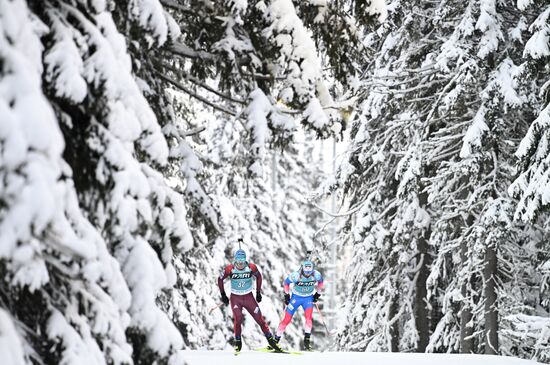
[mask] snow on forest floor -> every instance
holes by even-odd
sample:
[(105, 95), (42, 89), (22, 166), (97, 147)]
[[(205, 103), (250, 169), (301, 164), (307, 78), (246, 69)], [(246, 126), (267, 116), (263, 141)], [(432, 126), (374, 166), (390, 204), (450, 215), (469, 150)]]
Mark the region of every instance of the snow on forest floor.
[(231, 351), (186, 350), (182, 354), (189, 365), (234, 365), (252, 364), (269, 365), (293, 365), (304, 364), (327, 365), (442, 365), (534, 365), (538, 362), (510, 357), (487, 355), (443, 354), (362, 352), (313, 352), (300, 355), (265, 353), (245, 350), (237, 356)]

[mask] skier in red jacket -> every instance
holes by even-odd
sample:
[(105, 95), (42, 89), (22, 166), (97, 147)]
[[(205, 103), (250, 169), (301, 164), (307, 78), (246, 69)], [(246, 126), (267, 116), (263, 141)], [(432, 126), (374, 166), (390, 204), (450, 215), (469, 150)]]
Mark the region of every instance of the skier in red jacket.
[[(282, 351), (274, 339), (262, 314), (258, 304), (262, 299), (261, 290), (262, 280), (262, 276), (256, 265), (252, 263), (248, 263), (246, 259), (246, 254), (244, 250), (240, 249), (235, 252), (233, 264), (226, 266), (218, 279), (218, 285), (223, 303), (227, 305), (231, 302), (231, 308), (233, 313), (234, 327), (234, 347), (236, 352), (240, 351), (242, 346), (241, 331), (243, 316), (243, 307), (249, 312), (260, 327), (266, 338), (270, 347), (278, 352)], [(225, 293), (224, 280), (229, 277), (231, 281), (231, 295), (229, 299)], [(253, 278), (256, 278), (256, 298), (252, 295), (253, 289)]]

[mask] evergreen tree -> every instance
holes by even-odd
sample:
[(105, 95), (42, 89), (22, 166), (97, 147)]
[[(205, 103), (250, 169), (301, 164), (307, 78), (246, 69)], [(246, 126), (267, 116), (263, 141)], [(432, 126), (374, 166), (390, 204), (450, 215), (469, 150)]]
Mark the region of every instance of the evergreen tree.
[[(548, 77), (550, 50), (550, 7), (545, 1), (518, 1), (517, 5), (523, 16), (515, 30), (516, 38), (523, 48), (525, 76), (531, 83), (531, 91), (529, 101), (531, 114), (529, 120), (532, 124), (519, 145), (515, 155), (519, 158), (519, 174), (509, 188), (509, 193), (519, 199), (515, 208), (514, 218), (525, 222), (534, 227), (546, 228), (548, 219), (546, 191), (548, 166), (547, 162), (548, 154), (547, 142), (548, 138), (548, 123), (550, 119), (550, 81)], [(523, 356), (531, 356), (539, 361), (549, 362), (550, 356), (546, 340), (550, 324), (546, 318), (550, 309), (547, 298), (549, 280), (547, 239), (544, 234), (536, 237), (538, 245), (534, 247), (538, 254), (532, 265), (535, 270), (532, 285), (540, 287), (540, 292), (530, 298), (536, 305), (536, 310), (527, 312), (521, 311), (511, 314), (505, 320), (513, 322), (506, 334), (522, 345), (517, 346), (517, 353)]]
[[(360, 83), (357, 92), (360, 102), (359, 112), (352, 125), (350, 145), (347, 160), (339, 170), (339, 183), (349, 200), (350, 214), (348, 219), (349, 243), (353, 245), (354, 258), (348, 274), (352, 283), (349, 289), (349, 300), (345, 305), (349, 311), (348, 320), (340, 334), (338, 345), (346, 349), (404, 351), (415, 349), (423, 351), (429, 341), (427, 304), (424, 300), (429, 261), (427, 239), (430, 234), (430, 216), (426, 209), (427, 198), (422, 179), (428, 171), (421, 142), (428, 137), (430, 130), (424, 122), (428, 111), (426, 104), (440, 82), (430, 64), (432, 26), (423, 12), (420, 23), (413, 28), (413, 15), (420, 11), (428, 13), (429, 5), (420, 8), (415, 3), (399, 2), (388, 13), (388, 21), (376, 29), (367, 30), (369, 43), (366, 48), (372, 61), (363, 72), (368, 81)], [(365, 319), (363, 312), (370, 313)]]
[(138, 85), (145, 87), (146, 80), (140, 80), (134, 74), (125, 39), (114, 22), (111, 11), (127, 11), (126, 26), (140, 32), (144, 48), (160, 47), (169, 37), (168, 25), (170, 20), (156, 1), (136, 3), (104, 2), (87, 3), (55, 1), (33, 2), (30, 10), (23, 1), (2, 1), (2, 17), (14, 17), (17, 21), (3, 21), (2, 78), (7, 85), (5, 113), (14, 115), (3, 135), (2, 143), (18, 150), (3, 149), (2, 167), (4, 184), (2, 188), (2, 223), (5, 241), (2, 268), (4, 274), (3, 301), (27, 336), (26, 356), (38, 362), (57, 363), (114, 363), (149, 362), (173, 356), (182, 345), (181, 336), (156, 301), (161, 289), (172, 287), (176, 279), (173, 258), (174, 251), (183, 252), (191, 247), (193, 242), (185, 220), (186, 210), (181, 196), (166, 186), (159, 167), (167, 164), (169, 149), (154, 113)]
[[(410, 4), (395, 3), (388, 15), (389, 23), (366, 36), (373, 42), (373, 60), (361, 93), (363, 114), (354, 121), (348, 162), (340, 170), (340, 183), (350, 200), (349, 238), (356, 252), (366, 252), (355, 257), (349, 274), (354, 283), (350, 289), (348, 321), (341, 332), (339, 344), (343, 348), (360, 349), (452, 351), (525, 354), (517, 337), (499, 341), (498, 333), (510, 331), (516, 326), (508, 315), (519, 311), (532, 314), (537, 304), (532, 287), (534, 274), (532, 266), (538, 252), (536, 234), (510, 222), (513, 203), (506, 192), (513, 170), (512, 147), (525, 132), (529, 114), (531, 85), (523, 79), (522, 50), (517, 47), (517, 26), (523, 20), (512, 5), (485, 1)], [(412, 14), (422, 20), (412, 23)], [(534, 299), (523, 303), (525, 296)]]
[(550, 8), (545, 2), (529, 1), (522, 1), (520, 6), (520, 10), (531, 11), (537, 15), (533, 21), (523, 18), (518, 27), (524, 33), (529, 30), (528, 38), (523, 51), (526, 58), (526, 72), (535, 85), (534, 90), (538, 91), (533, 96), (533, 108), (536, 116), (529, 129), (518, 148), (516, 154), (520, 159), (520, 174), (510, 189), (512, 193), (520, 198), (515, 216), (525, 221), (534, 221), (539, 214), (545, 209), (548, 203), (545, 192), (548, 167), (547, 160), (548, 155), (547, 142), (548, 124), (550, 120), (550, 80), (548, 80), (548, 62), (550, 55), (550, 40), (548, 34), (549, 30)]
[[(2, 272), (1, 297), (2, 307), (8, 310), (17, 329), (24, 334), (23, 347), (26, 361), (43, 362), (81, 362), (94, 361), (131, 362), (131, 348), (124, 335), (130, 301), (130, 293), (118, 263), (109, 253), (106, 243), (80, 210), (70, 168), (62, 159), (63, 140), (54, 111), (42, 92), (41, 83), (43, 67), (42, 60), (43, 44), (38, 36), (48, 31), (46, 25), (37, 19), (23, 1), (1, 1), (0, 6), (1, 30), (0, 34), (2, 67), (1, 82), (3, 86), (2, 104), (2, 188), (1, 200), (2, 252), (0, 265)], [(3, 314), (3, 326), (12, 334), (6, 321), (8, 317)]]

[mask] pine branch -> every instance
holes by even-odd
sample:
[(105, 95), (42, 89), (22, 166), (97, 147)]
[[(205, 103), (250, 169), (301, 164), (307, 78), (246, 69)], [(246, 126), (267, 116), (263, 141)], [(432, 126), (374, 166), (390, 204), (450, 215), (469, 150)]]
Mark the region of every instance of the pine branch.
[(222, 92), (206, 84), (197, 78), (181, 70), (179, 70), (172, 66), (166, 64), (162, 64), (162, 67), (166, 68), (176, 74), (182, 74), (183, 78), (208, 91), (213, 93), (220, 97), (233, 102), (241, 104), (246, 104), (246, 101), (242, 99), (233, 97)]
[(166, 7), (172, 9), (181, 11), (188, 14), (194, 15), (198, 15), (193, 11), (189, 8), (182, 5), (172, 0), (160, 0), (161, 4)]
[(184, 136), (192, 136), (200, 133), (206, 130), (206, 126), (200, 126), (202, 127), (198, 127), (192, 130), (188, 131), (184, 133)]
[(220, 58), (219, 56), (210, 52), (195, 50), (184, 44), (179, 42), (171, 45), (170, 51), (177, 55), (185, 58), (200, 59), (214, 61)]
[(230, 115), (234, 117), (239, 117), (241, 114), (234, 111), (217, 105), (205, 98), (205, 97), (201, 96), (187, 88), (186, 86), (171, 78), (158, 71), (156, 72), (161, 78), (187, 94), (192, 97), (200, 101), (216, 110), (217, 110)]

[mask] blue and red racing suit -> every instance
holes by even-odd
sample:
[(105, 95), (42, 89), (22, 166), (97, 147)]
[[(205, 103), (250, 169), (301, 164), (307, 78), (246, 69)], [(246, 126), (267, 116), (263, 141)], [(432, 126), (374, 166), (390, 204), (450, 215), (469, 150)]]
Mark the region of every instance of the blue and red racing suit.
[(292, 272), (284, 281), (284, 290), (287, 295), (290, 291), (290, 286), (292, 283), (292, 295), (285, 311), (285, 315), (278, 327), (276, 334), (279, 338), (283, 334), (287, 326), (290, 322), (297, 309), (301, 306), (304, 310), (305, 320), (305, 333), (311, 333), (313, 324), (312, 318), (313, 314), (313, 299), (314, 295), (317, 291), (321, 292), (324, 286), (323, 277), (316, 269), (310, 276), (306, 276), (300, 271)]

